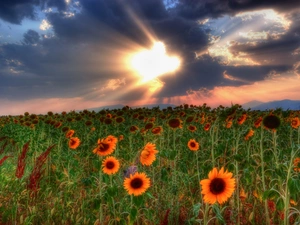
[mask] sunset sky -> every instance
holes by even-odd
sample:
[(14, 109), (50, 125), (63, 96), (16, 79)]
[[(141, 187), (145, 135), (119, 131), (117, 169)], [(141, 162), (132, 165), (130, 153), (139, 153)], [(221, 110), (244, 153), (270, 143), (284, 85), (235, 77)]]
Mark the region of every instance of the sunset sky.
[[(171, 104), (178, 105), (183, 103), (201, 105), (205, 102), (212, 107), (220, 105), (229, 106), (233, 103), (243, 104), (255, 100), (265, 102), (285, 99), (300, 100), (300, 0), (294, 0), (72, 0), (0, 0), (0, 115), (18, 115), (27, 112), (41, 114), (51, 111), (56, 112), (86, 109), (118, 104), (133, 106), (149, 104)], [(152, 58), (142, 58), (142, 54), (150, 56), (160, 44)], [(171, 66), (171, 62), (176, 65), (171, 72), (166, 72)]]

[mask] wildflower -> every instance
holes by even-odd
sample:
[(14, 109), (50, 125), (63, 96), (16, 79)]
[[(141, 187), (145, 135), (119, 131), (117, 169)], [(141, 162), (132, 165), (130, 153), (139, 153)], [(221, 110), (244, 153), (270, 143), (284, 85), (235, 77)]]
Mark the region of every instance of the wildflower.
[(254, 131), (251, 129), (250, 129), (244, 138), (246, 141), (250, 139), (249, 138), (253, 136), (254, 135)]
[(120, 163), (119, 162), (115, 157), (111, 156), (107, 157), (107, 158), (103, 160), (102, 165), (102, 170), (104, 173), (109, 175), (117, 173), (120, 167)]
[(157, 134), (161, 134), (163, 132), (163, 128), (160, 126), (156, 127), (154, 127), (151, 131), (152, 133), (156, 135)]
[(196, 126), (192, 125), (189, 125), (188, 128), (189, 131), (193, 132), (197, 130)]
[(66, 138), (70, 138), (74, 135), (75, 131), (73, 130), (68, 130), (68, 132), (66, 134)]
[(140, 157), (140, 161), (142, 165), (150, 166), (156, 159), (156, 154), (159, 152), (156, 149), (156, 145), (148, 142), (145, 146), (141, 152)]
[(275, 115), (272, 114), (267, 116), (263, 119), (263, 125), (268, 129), (277, 129), (280, 125), (281, 123), (280, 118)]
[(209, 179), (205, 179), (201, 181), (200, 182), (202, 189), (201, 193), (204, 194), (204, 202), (208, 203), (213, 204), (217, 201), (220, 205), (221, 204), (227, 201), (229, 197), (233, 194), (235, 187), (235, 180), (236, 179), (232, 178), (232, 173), (225, 171), (224, 173), (224, 169), (223, 166), (219, 172), (218, 172), (217, 168), (212, 168), (214, 169), (210, 171), (208, 175)]
[(173, 118), (175, 119), (170, 119), (168, 122), (169, 127), (173, 128), (174, 129), (178, 128), (182, 128), (182, 120), (181, 120), (177, 118)]
[(188, 145), (189, 149), (192, 151), (197, 151), (199, 148), (199, 143), (193, 139), (190, 139), (187, 145)]
[(126, 170), (123, 171), (124, 175), (124, 177), (125, 177), (129, 178), (131, 174), (132, 175), (135, 174), (137, 171), (137, 166), (133, 165), (129, 166)]
[(296, 129), (300, 126), (300, 122), (299, 117), (295, 117), (291, 119), (291, 124), (292, 128)]
[(150, 186), (150, 178), (147, 177), (145, 173), (141, 173), (137, 172), (133, 175), (129, 175), (131, 176), (129, 178), (125, 178), (124, 181), (123, 185), (124, 187), (130, 196), (131, 195), (138, 196), (143, 194)]
[(69, 148), (74, 149), (76, 149), (80, 144), (80, 139), (77, 137), (71, 137), (69, 141)]

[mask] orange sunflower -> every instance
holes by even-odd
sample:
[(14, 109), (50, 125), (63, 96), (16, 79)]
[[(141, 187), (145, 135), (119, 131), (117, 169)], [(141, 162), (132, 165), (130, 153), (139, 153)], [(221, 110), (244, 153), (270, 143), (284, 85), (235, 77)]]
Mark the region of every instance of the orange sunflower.
[(109, 175), (117, 173), (120, 167), (120, 163), (119, 162), (115, 157), (111, 156), (108, 157), (102, 161), (102, 170), (104, 173)]
[(295, 158), (293, 163), (294, 167), (294, 171), (296, 172), (300, 172), (300, 158), (298, 157), (299, 158)]
[(260, 117), (254, 122), (254, 126), (257, 128), (260, 127), (262, 120), (263, 120), (262, 117)]
[(74, 135), (75, 131), (73, 130), (69, 130), (66, 134), (66, 138), (70, 138)]
[(156, 159), (156, 155), (159, 151), (156, 150), (156, 145), (148, 142), (145, 146), (141, 152), (140, 157), (140, 161), (142, 165), (150, 166)]
[(103, 156), (110, 155), (115, 150), (117, 141), (117, 138), (111, 135), (106, 138), (101, 140), (99, 138), (98, 141), (98, 145), (93, 151), (93, 153), (99, 155), (99, 156)]
[(205, 132), (206, 131), (209, 131), (210, 127), (210, 123), (206, 123), (204, 127)]
[(189, 149), (192, 151), (197, 151), (199, 148), (199, 144), (196, 140), (195, 142), (195, 139), (190, 139), (187, 145), (188, 145)]
[(247, 115), (248, 114), (244, 113), (238, 118), (238, 121), (237, 121), (239, 125), (241, 125), (246, 121)]
[(233, 193), (235, 189), (235, 180), (236, 179), (232, 178), (233, 174), (229, 172), (225, 171), (224, 173), (224, 169), (223, 166), (219, 172), (216, 167), (214, 169), (209, 172), (208, 176), (209, 178), (200, 181), (201, 186), (202, 190), (201, 193), (204, 194), (204, 202), (208, 203), (213, 204), (217, 202), (221, 204), (227, 201), (228, 199)]
[(194, 132), (197, 130), (196, 126), (192, 125), (189, 125), (188, 128), (189, 131)]
[(299, 117), (295, 117), (291, 119), (291, 124), (292, 128), (296, 129), (300, 126), (300, 122)]
[(156, 126), (158, 127), (154, 127), (151, 131), (153, 134), (158, 135), (162, 133), (163, 132), (163, 128), (160, 126)]
[(131, 174), (129, 178), (125, 177), (123, 185), (124, 187), (130, 196), (131, 195), (138, 196), (143, 194), (150, 186), (150, 178), (147, 177), (145, 173), (141, 173), (137, 172), (133, 175)]
[(69, 141), (69, 148), (74, 149), (76, 149), (80, 144), (80, 139), (77, 137), (71, 137)]
[(244, 138), (246, 141), (250, 139), (249, 138), (253, 136), (254, 135), (254, 131), (251, 129), (250, 129), (247, 134), (246, 134)]

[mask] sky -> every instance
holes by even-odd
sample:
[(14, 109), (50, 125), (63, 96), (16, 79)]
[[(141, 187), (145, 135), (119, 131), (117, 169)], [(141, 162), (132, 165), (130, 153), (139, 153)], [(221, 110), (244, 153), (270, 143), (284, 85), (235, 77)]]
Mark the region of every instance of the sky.
[[(300, 0), (142, 0), (0, 0), (0, 115), (18, 115), (27, 112), (45, 115), (48, 111), (57, 112), (86, 109), (119, 104), (134, 106), (149, 104), (188, 104), (201, 105), (205, 103), (212, 107), (242, 104), (255, 100), (265, 102), (285, 99), (300, 100)], [(149, 58), (157, 45), (164, 46), (157, 49), (154, 58)], [(167, 67), (171, 61), (177, 63), (175, 67)], [(149, 56), (142, 58), (142, 54)]]

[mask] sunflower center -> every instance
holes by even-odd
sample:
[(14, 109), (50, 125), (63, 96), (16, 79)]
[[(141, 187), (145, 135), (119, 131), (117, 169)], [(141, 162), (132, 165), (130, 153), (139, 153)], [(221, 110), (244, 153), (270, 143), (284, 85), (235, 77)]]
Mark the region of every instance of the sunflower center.
[(71, 147), (72, 146), (76, 144), (76, 141), (71, 139), (70, 142)]
[(196, 144), (193, 142), (191, 142), (190, 145), (192, 147), (196, 147)]
[(114, 162), (110, 161), (109, 160), (106, 164), (106, 168), (111, 169), (113, 169), (115, 165)]
[(142, 187), (143, 186), (143, 182), (140, 178), (136, 178), (134, 179), (130, 182), (130, 186), (134, 189), (138, 189)]
[(211, 182), (209, 186), (210, 190), (210, 192), (214, 194), (215, 195), (222, 193), (225, 190), (226, 184), (223, 179), (219, 178), (214, 178)]
[(100, 152), (104, 152), (108, 150), (109, 148), (109, 144), (103, 143), (101, 143), (99, 147)]
[(175, 128), (179, 127), (180, 125), (180, 121), (177, 119), (173, 119), (169, 121), (169, 123), (170, 127)]

